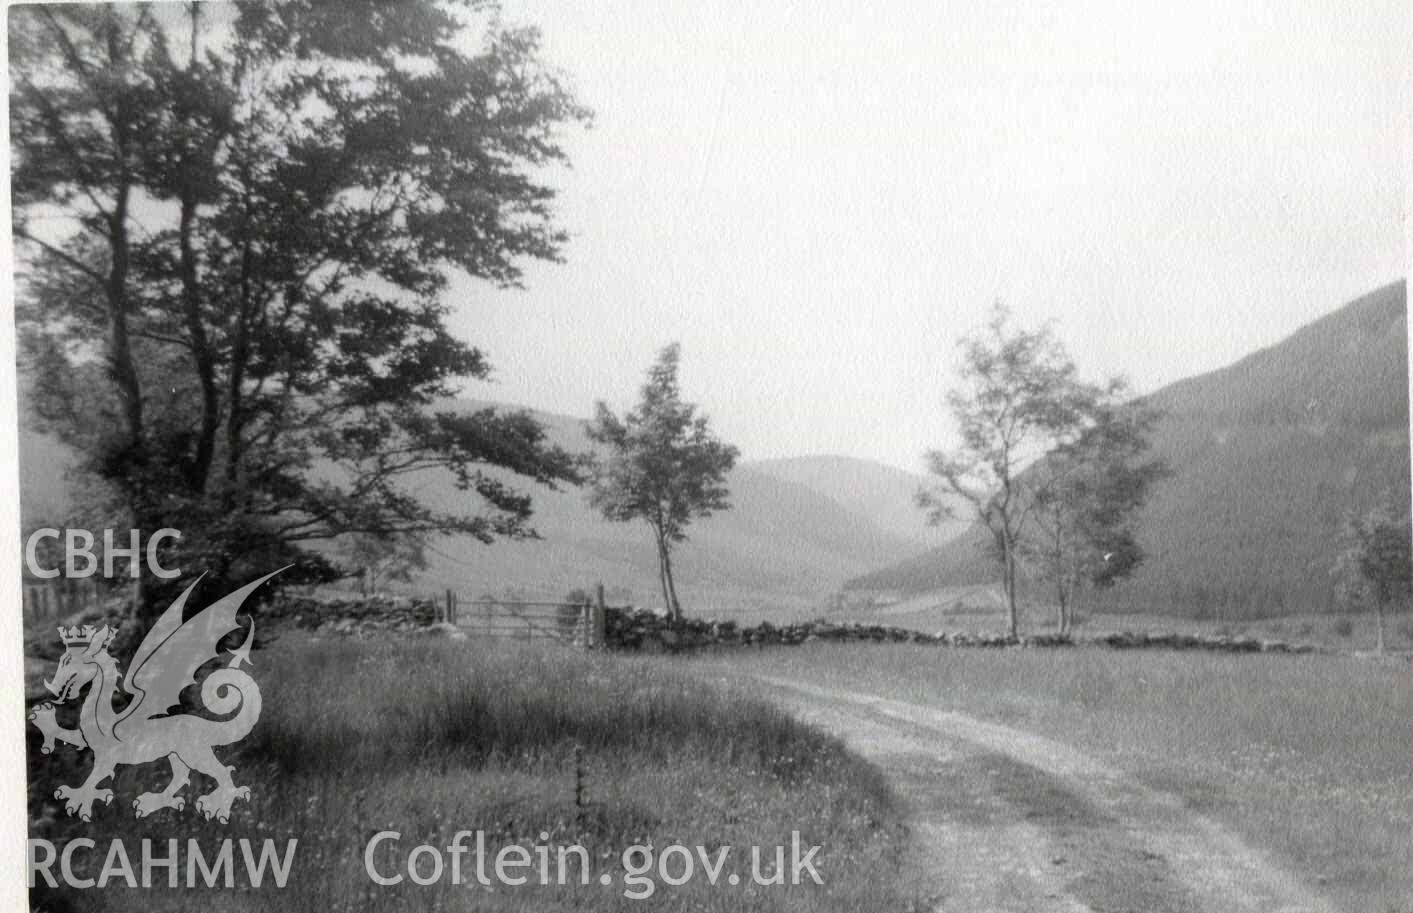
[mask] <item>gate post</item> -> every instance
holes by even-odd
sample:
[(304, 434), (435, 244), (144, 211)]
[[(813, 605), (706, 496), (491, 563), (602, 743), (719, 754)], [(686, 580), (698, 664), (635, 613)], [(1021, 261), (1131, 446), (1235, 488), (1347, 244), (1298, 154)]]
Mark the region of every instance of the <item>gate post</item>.
[(603, 647), (605, 643), (605, 634), (606, 612), (604, 590), (604, 585), (600, 582), (596, 585), (595, 596), (595, 601), (593, 606), (588, 640), (591, 647)]

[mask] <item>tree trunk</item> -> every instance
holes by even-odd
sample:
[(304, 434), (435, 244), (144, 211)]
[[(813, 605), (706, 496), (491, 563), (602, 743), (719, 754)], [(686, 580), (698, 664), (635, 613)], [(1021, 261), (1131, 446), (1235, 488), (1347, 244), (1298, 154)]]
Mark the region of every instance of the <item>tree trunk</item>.
[(1385, 613), (1386, 605), (1385, 601), (1381, 600), (1377, 604), (1377, 635), (1376, 650), (1378, 654), (1382, 655), (1385, 651)]
[(110, 268), (105, 291), (108, 315), (108, 354), (109, 364), (122, 405), (127, 435), (127, 443), (133, 457), (139, 456), (144, 442), (143, 407), (140, 382), (132, 354), (127, 318), (126, 284), (130, 266), (130, 256), (127, 220), (130, 190), (125, 182), (116, 190), (114, 211), (109, 219)]
[(663, 600), (663, 605), (670, 618), (674, 613), (671, 590), (668, 577), (668, 551), (663, 534), (654, 527), (656, 541), (659, 573), (659, 582)]
[(664, 563), (664, 574), (670, 601), (669, 609), (671, 617), (674, 623), (680, 623), (682, 619), (682, 612), (679, 599), (675, 590), (675, 583), (672, 569), (670, 553), (670, 545), (665, 544), (663, 553)]
[[(188, 476), (188, 485), (192, 493), (199, 496), (204, 493), (214, 452), (214, 446), (220, 423), (220, 400), (215, 374), (215, 361), (201, 313), (199, 281), (195, 250), (192, 239), (197, 203), (194, 174), (186, 174), (182, 192), (179, 228), (180, 268), (184, 317), (202, 397), (200, 429), (195, 452)], [(196, 166), (184, 162), (184, 167), (189, 170)]]
[[(239, 294), (234, 320), (228, 376), (225, 467), (222, 503), (226, 510), (234, 510), (243, 454), (243, 434), (246, 418), (243, 398), (246, 366), (249, 359), (249, 335), (252, 318), (252, 276), (255, 266), (249, 227), (251, 203), (247, 193), (243, 216)], [(242, 178), (249, 182), (249, 173), (243, 170)]]
[[(129, 228), (127, 224), (132, 181), (126, 171), (127, 131), (121, 122), (114, 127), (114, 140), (118, 155), (124, 164), (114, 194), (114, 209), (108, 220), (110, 254), (111, 258), (105, 291), (108, 314), (108, 353), (109, 365), (122, 406), (126, 428), (125, 478), (118, 480), (127, 497), (132, 528), (141, 530), (144, 538), (156, 531), (158, 524), (153, 523), (147, 490), (146, 447), (141, 383), (133, 356), (127, 320), (127, 284), (130, 268)], [(144, 575), (139, 574), (132, 583), (132, 604), (129, 609), (133, 637), (138, 637), (147, 630), (154, 614)]]
[[(203, 321), (196, 250), (193, 241), (198, 203), (201, 160), (198, 138), (182, 151), (179, 163), (179, 266), (184, 321), (201, 390), (201, 423), (192, 462), (188, 470), (188, 487), (197, 497), (204, 493), (215, 450), (215, 442), (220, 424), (220, 401), (216, 378), (215, 358)], [(196, 2), (188, 6), (190, 21), (190, 59), (186, 74), (195, 81), (199, 45), (200, 11)]]
[(1011, 638), (1018, 638), (1018, 612), (1016, 594), (1016, 575), (1014, 551), (1015, 545), (1011, 538), (1008, 536), (1003, 539), (1004, 558), (1005, 564), (1003, 585), (1007, 602), (1008, 614), (1008, 633)]

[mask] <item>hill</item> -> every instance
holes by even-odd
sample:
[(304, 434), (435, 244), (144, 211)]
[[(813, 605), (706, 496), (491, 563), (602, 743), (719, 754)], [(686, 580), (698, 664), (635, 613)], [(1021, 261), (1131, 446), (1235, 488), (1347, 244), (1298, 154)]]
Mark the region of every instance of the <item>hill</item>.
[[(1177, 475), (1158, 487), (1141, 517), (1140, 536), (1151, 557), (1135, 577), (1095, 600), (1103, 608), (1233, 617), (1327, 610), (1334, 594), (1329, 574), (1340, 524), (1348, 510), (1364, 510), (1387, 492), (1406, 505), (1410, 486), (1406, 282), (1400, 281), (1357, 299), (1273, 345), (1219, 370), (1174, 383), (1144, 399), (1167, 413), (1154, 436), (1154, 454), (1167, 460)], [(980, 550), (981, 537), (975, 529), (951, 543), (849, 581), (846, 591), (911, 594), (996, 580), (996, 574)]]
[[(863, 460), (849, 460), (849, 471), (832, 479), (818, 472), (810, 485), (790, 480), (790, 460), (738, 465), (729, 479), (733, 509), (694, 523), (674, 558), (684, 608), (695, 614), (784, 616), (815, 613), (844, 580), (903, 553), (927, 547), (924, 525), (912, 537), (897, 529), (893, 515), (913, 484), (901, 470)], [(558, 599), (569, 590), (602, 581), (617, 601), (652, 606), (659, 604), (655, 555), (647, 529), (638, 524), (609, 524), (591, 511), (582, 490), (549, 491), (510, 473), (498, 476), (533, 496), (534, 524), (542, 539), (484, 545), (470, 538), (444, 538), (433, 542), (429, 568), (416, 579), (415, 587), (436, 592), (450, 587), (470, 596), (515, 594), (525, 598)], [(24, 429), (21, 436), (22, 511), (26, 526), (55, 521), (73, 511), (73, 481), (65, 475), (74, 458), (54, 439)], [(456, 489), (449, 473), (425, 473), (411, 484), (421, 499), (442, 505), (463, 503), (468, 512), (477, 509), (476, 497)], [(580, 418), (536, 412), (552, 441), (575, 452), (591, 449)], [(438, 404), (441, 409), (468, 410), (506, 404), (462, 400)], [(870, 512), (868, 492), (891, 492), (880, 510)]]
[(957, 520), (935, 527), (927, 525), (925, 513), (917, 507), (914, 499), (918, 489), (930, 484), (925, 477), (873, 461), (838, 455), (818, 455), (756, 461), (746, 464), (750, 470), (805, 487), (832, 499), (851, 511), (867, 518), (875, 525), (892, 535), (928, 546), (940, 545), (964, 531), (968, 525)]
[[(847, 578), (900, 552), (918, 548), (921, 542), (882, 528), (871, 516), (833, 498), (827, 488), (817, 490), (744, 462), (728, 478), (733, 508), (692, 524), (690, 538), (673, 556), (678, 585), (686, 610), (698, 614), (791, 614), (816, 610)], [(533, 523), (543, 539), (485, 546), (472, 540), (452, 539), (440, 541), (425, 580), (438, 587), (452, 586), (479, 594), (511, 591), (542, 598), (560, 596), (569, 589), (602, 580), (620, 599), (642, 605), (658, 605), (656, 560), (647, 529), (639, 524), (615, 524), (602, 520), (588, 506), (585, 492), (535, 490)], [(536, 412), (554, 442), (575, 451), (591, 449), (580, 418)], [(465, 497), (451, 487), (449, 478), (430, 477), (420, 489), (421, 497), (436, 499)], [(897, 470), (860, 460), (857, 477), (877, 488)], [(488, 404), (463, 402), (457, 408), (477, 408)]]

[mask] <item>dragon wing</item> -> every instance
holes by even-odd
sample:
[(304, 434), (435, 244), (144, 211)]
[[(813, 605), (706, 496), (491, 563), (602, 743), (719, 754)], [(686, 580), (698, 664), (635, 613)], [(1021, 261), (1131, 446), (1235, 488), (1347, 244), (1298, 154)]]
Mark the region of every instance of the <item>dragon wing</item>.
[(235, 621), (238, 610), (250, 593), (280, 571), (276, 571), (250, 583), (227, 595), (183, 623), (182, 616), (187, 598), (200, 580), (188, 587), (154, 624), (134, 655), (124, 686), (136, 698), (123, 714), (121, 722), (149, 719), (164, 713), (179, 701), (180, 692), (195, 680), (195, 674), (199, 667), (217, 656), (217, 643), (230, 631), (241, 626)]

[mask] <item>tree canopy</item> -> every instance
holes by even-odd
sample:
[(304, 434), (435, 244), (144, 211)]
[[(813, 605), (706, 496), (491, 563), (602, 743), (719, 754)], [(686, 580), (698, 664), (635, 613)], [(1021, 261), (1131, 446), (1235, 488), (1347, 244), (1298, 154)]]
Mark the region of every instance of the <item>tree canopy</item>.
[[(275, 4), (36, 5), (12, 10), (10, 35), (14, 226), (25, 257), (17, 310), (34, 414), (115, 487), (139, 528), (183, 528), (184, 563), (222, 572), (260, 550), (299, 555), (298, 543), (348, 534), (464, 533), (483, 539), (532, 535), (530, 498), (483, 469), (500, 466), (544, 484), (579, 480), (577, 459), (552, 446), (529, 414), (439, 408), (464, 382), (489, 376), (488, 356), (448, 331), (448, 284), (456, 271), (502, 286), (516, 286), (526, 259), (558, 260), (566, 235), (555, 223), (547, 168), (565, 163), (561, 130), (589, 118), (557, 73), (540, 62), (537, 31), (503, 25), (487, 3), (294, 1)], [(401, 482), (427, 469), (450, 471), (469, 495), (465, 504), (423, 505)]]
[[(1062, 583), (1065, 601), (1082, 578), (1101, 584), (1142, 559), (1127, 520), (1145, 496), (1148, 483), (1160, 474), (1159, 466), (1137, 467), (1130, 462), (1147, 446), (1146, 432), (1154, 417), (1120, 411), (1121, 382), (1113, 379), (1103, 386), (1085, 382), (1050, 326), (1030, 329), (1015, 326), (1010, 311), (998, 301), (981, 331), (962, 338), (959, 383), (946, 398), (962, 439), (956, 449), (926, 453), (927, 468), (938, 480), (937, 486), (919, 491), (917, 501), (934, 523), (953, 517), (958, 500), (967, 505), (990, 533), (994, 553), (1001, 568), (1011, 637), (1019, 634), (1017, 587), (1021, 560), (1027, 556)], [(1031, 537), (1039, 523), (1046, 523), (1049, 545)], [(1112, 563), (1107, 569), (1094, 566), (1093, 559), (1108, 554)]]
[(1377, 613), (1377, 650), (1384, 652), (1386, 617), (1389, 606), (1413, 596), (1413, 538), (1408, 515), (1388, 507), (1395, 502), (1392, 494), (1385, 494), (1381, 502), (1363, 514), (1348, 517), (1343, 528), (1340, 545), (1332, 571), (1337, 580), (1337, 596), (1348, 605), (1373, 603)]
[(1147, 559), (1136, 530), (1137, 512), (1144, 505), (1153, 484), (1172, 473), (1164, 461), (1146, 459), (1151, 430), (1162, 414), (1140, 404), (1123, 403), (1126, 387), (1116, 382), (1100, 392), (1083, 408), (1085, 427), (1074, 440), (1062, 444), (1026, 471), (1032, 495), (1035, 534), (1021, 542), (1021, 554), (1055, 595), (1058, 633), (1067, 634), (1072, 627), (1075, 595), (1086, 586), (1104, 588), (1130, 576)]
[(706, 415), (698, 414), (696, 405), (682, 401), (678, 379), (681, 346), (675, 343), (665, 347), (649, 371), (637, 406), (620, 419), (601, 401), (588, 431), (591, 440), (607, 447), (593, 474), (591, 503), (607, 519), (618, 522), (644, 520), (654, 532), (664, 604), (673, 619), (681, 619), (681, 608), (675, 587), (671, 558), (673, 546), (685, 540), (691, 521), (730, 507), (726, 477), (739, 454), (736, 448), (715, 438)]

